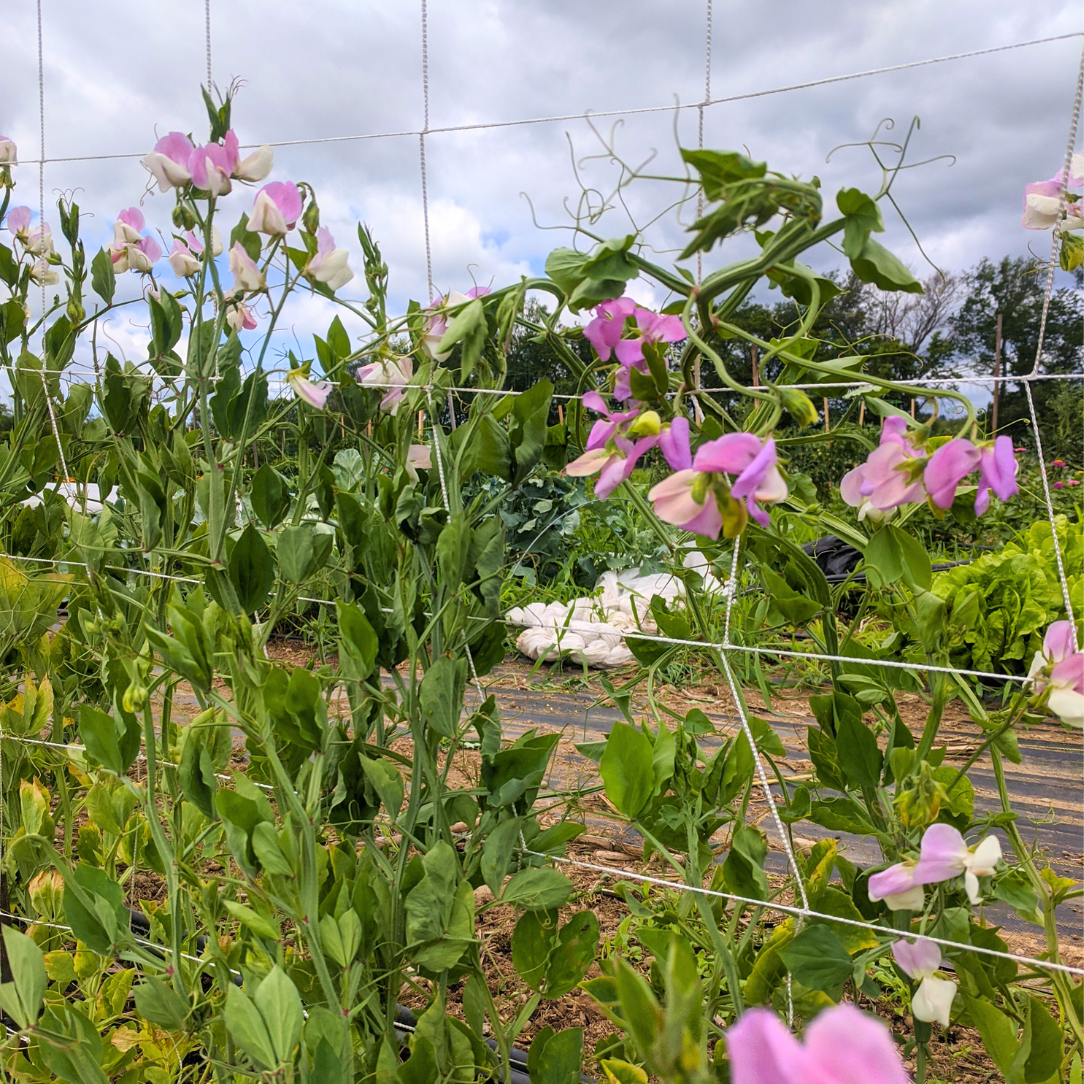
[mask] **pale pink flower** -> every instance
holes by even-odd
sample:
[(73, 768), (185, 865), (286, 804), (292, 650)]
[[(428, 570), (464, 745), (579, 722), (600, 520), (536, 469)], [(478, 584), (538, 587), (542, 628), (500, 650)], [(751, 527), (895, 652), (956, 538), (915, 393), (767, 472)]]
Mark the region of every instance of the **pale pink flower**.
[(32, 217), (32, 210), (27, 206), (17, 206), (9, 209), (6, 219), (6, 227), (13, 236), (25, 245), (29, 236), (29, 230)]
[(121, 273), (131, 270), (141, 273), (151, 273), (154, 264), (163, 255), (161, 247), (153, 237), (141, 235), (146, 222), (142, 213), (136, 206), (120, 211), (114, 225), (114, 240), (108, 249), (115, 273)]
[(899, 940), (893, 943), (892, 952), (897, 964), (912, 979), (920, 984), (912, 995), (911, 1002), (912, 1015), (918, 1020), (940, 1023), (944, 1027), (950, 1026), (951, 1008), (956, 992), (956, 984), (942, 977), (938, 973), (942, 958), (940, 947), (929, 938), (920, 937), (913, 941)]
[[(1065, 218), (1061, 217), (1061, 196), (1064, 180), (1064, 168), (1047, 181), (1028, 183), (1024, 189), (1024, 211), (1021, 224), (1027, 229), (1044, 230), (1057, 226), (1064, 230), (1081, 229), (1084, 223), (1078, 203), (1066, 203)], [(1068, 183), (1065, 187), (1076, 188), (1084, 185), (1084, 155), (1074, 154), (1072, 158)]]
[(795, 1038), (775, 1013), (767, 1008), (749, 1008), (725, 1033), (732, 1084), (908, 1084), (908, 1078), (890, 1032), (882, 1022), (846, 1002), (820, 1012), (805, 1029), (804, 1044)]
[(1014, 455), (1012, 440), (1006, 436), (998, 436), (991, 445), (981, 446), (979, 466), (981, 475), (975, 502), (975, 513), (981, 516), (989, 508), (991, 491), (1003, 502), (1020, 492), (1015, 478), (1019, 468)]
[[(203, 239), (191, 230), (186, 233), (185, 239), (189, 249), (194, 253), (200, 255), (204, 252)], [(222, 253), (223, 249), (222, 239), (217, 227), (212, 224), (211, 233), (212, 255), (216, 257)]]
[(896, 911), (900, 910), (921, 911), (924, 904), (924, 891), (921, 885), (916, 885), (914, 881), (914, 862), (900, 862), (870, 876), (867, 885), (868, 898), (873, 902), (883, 901), (890, 910)]
[(916, 473), (920, 460), (904, 419), (893, 415), (884, 420), (879, 447), (868, 456), (866, 461), (846, 474), (840, 482), (840, 494), (845, 503), (858, 508), (860, 520), (871, 514), (881, 513), (908, 503), (918, 503), (926, 498), (920, 472)]
[(325, 382), (316, 384), (307, 379), (304, 369), (298, 368), (290, 371), (287, 377), (287, 382), (291, 387), (298, 398), (317, 410), (322, 410), (333, 386)]
[(245, 158), (240, 160), (234, 167), (233, 176), (238, 179), (249, 182), (257, 182), (263, 180), (271, 171), (273, 164), (273, 155), (272, 148), (268, 145), (262, 145)]
[(30, 279), (39, 285), (56, 285), (60, 280), (60, 276), (55, 267), (44, 258), (38, 258), (34, 263), (30, 271)]
[(239, 242), (235, 242), (230, 250), (229, 259), (230, 269), (235, 276), (233, 292), (241, 291), (254, 292), (264, 289), (265, 285), (264, 275)]
[(447, 296), (438, 296), (431, 304), (428, 311), (432, 313), (428, 321), (421, 343), (422, 347), (434, 361), (441, 363), (450, 356), (451, 351), (440, 352), (438, 348), (449, 326), (451, 311), (456, 309), (474, 299), (487, 295), (491, 290), (487, 287), (474, 287), (465, 294), (454, 290), (449, 292)]
[(992, 874), (1002, 855), (1000, 843), (996, 836), (988, 835), (974, 848), (969, 848), (961, 833), (951, 825), (937, 823), (927, 827), (921, 842), (920, 857), (914, 868), (912, 875), (915, 884), (941, 883), (963, 874), (967, 896), (973, 905), (979, 902), (979, 877)]
[(154, 150), (143, 157), (141, 162), (157, 181), (162, 191), (189, 183), (192, 179), (189, 163), (194, 148), (187, 136), (180, 132), (171, 132), (156, 143)]
[(174, 273), (179, 278), (194, 275), (199, 271), (201, 265), (199, 260), (187, 244), (175, 238), (168, 260)]
[(248, 231), (263, 233), (273, 237), (285, 236), (296, 224), (302, 209), (302, 200), (300, 192), (296, 184), (292, 182), (270, 182), (257, 193), (247, 226)]
[(0, 136), (0, 167), (13, 165), (17, 164), (17, 146), (12, 140), (5, 136)]
[(365, 386), (385, 389), (379, 408), (386, 411), (392, 416), (396, 415), (413, 373), (413, 365), (410, 356), (403, 356), (392, 360), (382, 360), (371, 363), (358, 369), (356, 375), (358, 382)]
[(141, 240), (145, 222), (142, 212), (136, 206), (120, 211), (114, 224), (114, 244), (136, 244)]
[(231, 178), (239, 163), (238, 142), (236, 135), (232, 129), (226, 132), (223, 144), (209, 143), (192, 151), (188, 161), (188, 168), (193, 186), (214, 196), (229, 194), (231, 187)]
[(223, 293), (226, 302), (225, 319), (228, 326), (236, 332), (255, 329), (258, 325), (257, 319), (251, 310), (241, 299), (241, 293), (231, 290)]
[(1038, 696), (1046, 695), (1046, 706), (1066, 724), (1084, 728), (1084, 652), (1079, 651), (1075, 628), (1071, 622), (1063, 620), (1051, 624), (1046, 633), (1042, 650), (1035, 654), (1028, 675), (1034, 684), (1034, 693)]
[(309, 260), (304, 273), (315, 281), (323, 283), (334, 291), (351, 281), (354, 276), (348, 265), (348, 250), (344, 248), (336, 248), (334, 239), (328, 228), (320, 227), (317, 231), (317, 251)]

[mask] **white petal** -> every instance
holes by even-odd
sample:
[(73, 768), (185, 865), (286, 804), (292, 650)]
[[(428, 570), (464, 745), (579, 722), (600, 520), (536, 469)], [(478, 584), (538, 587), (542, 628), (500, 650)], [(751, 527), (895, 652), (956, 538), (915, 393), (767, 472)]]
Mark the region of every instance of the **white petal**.
[(966, 868), (978, 876), (991, 875), (1002, 856), (1001, 846), (998, 838), (993, 835), (987, 835), (963, 861)]
[(916, 911), (922, 911), (924, 907), (924, 888), (920, 885), (916, 885), (908, 891), (884, 897), (884, 902), (889, 909), (893, 911), (905, 910)]
[(945, 1027), (949, 1026), (952, 1004), (957, 988), (954, 982), (931, 975), (924, 978), (912, 997), (911, 1006), (912, 1013), (916, 1019), (928, 1022), (937, 1022)]
[(1071, 688), (1055, 686), (1050, 693), (1048, 703), (1049, 710), (1059, 717), (1063, 722), (1079, 728), (1084, 726), (1084, 696)]
[(964, 880), (965, 890), (972, 905), (976, 905), (980, 902), (981, 898), (979, 891), (979, 882), (977, 877), (971, 870), (967, 870), (964, 875)]

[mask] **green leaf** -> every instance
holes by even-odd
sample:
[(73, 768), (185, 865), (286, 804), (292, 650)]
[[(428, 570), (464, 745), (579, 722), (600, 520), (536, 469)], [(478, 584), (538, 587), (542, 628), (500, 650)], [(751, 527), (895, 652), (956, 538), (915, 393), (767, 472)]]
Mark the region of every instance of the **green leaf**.
[(810, 726), (807, 730), (807, 743), (811, 761), (814, 767), (818, 783), (822, 786), (841, 791), (847, 789), (835, 740), (824, 731)]
[(44, 994), (48, 984), (42, 950), (29, 936), (9, 925), (3, 925), (2, 930), (3, 942), (11, 981), (0, 984), (0, 1006), (13, 1018), (20, 1028), (27, 1029), (34, 1025), (41, 1010)]
[(360, 759), (360, 764), (369, 783), (377, 793), (388, 816), (394, 822), (402, 806), (404, 795), (404, 784), (401, 776), (394, 766), (384, 760), (377, 760), (363, 755)]
[(173, 989), (158, 979), (147, 975), (143, 982), (134, 988), (133, 993), (136, 1010), (140, 1016), (159, 1028), (169, 1032), (182, 1032), (185, 1028), (189, 1005)]
[(301, 526), (290, 526), (283, 529), (276, 543), (275, 555), (281, 579), (287, 583), (299, 585), (305, 582), (315, 570), (315, 555), (312, 529)]
[(289, 510), (291, 501), (287, 482), (279, 472), (266, 463), (253, 476), (250, 485), (250, 500), (254, 512), (267, 529), (272, 529), (280, 524)]
[(524, 870), (514, 875), (505, 886), (501, 899), (503, 903), (516, 905), (526, 910), (546, 910), (563, 906), (572, 894), (573, 886), (567, 877), (556, 870), (547, 867)]
[(848, 798), (832, 798), (812, 802), (808, 817), (812, 822), (835, 832), (848, 832), (858, 835), (876, 835), (876, 828), (868, 819), (864, 809), (854, 801)]
[[(764, 580), (770, 604), (770, 612), (777, 611), (788, 625), (799, 626), (805, 624), (822, 609), (819, 602), (803, 595), (791, 588), (784, 578), (776, 574), (766, 567), (761, 567), (760, 572)], [(778, 624), (783, 622), (773, 619), (772, 624)]]
[(111, 955), (127, 931), (128, 919), (124, 904), (124, 889), (102, 870), (83, 862), (74, 865), (66, 878), (63, 896), (63, 904), (66, 922), (72, 929), (75, 936), (99, 955)]
[(262, 1015), (250, 999), (242, 990), (231, 983), (227, 990), (224, 1020), (229, 1035), (246, 1054), (266, 1069), (274, 1069), (277, 1064), (275, 1048)]
[(852, 786), (874, 789), (879, 783), (882, 763), (882, 756), (876, 738), (860, 717), (847, 713), (839, 717), (836, 745), (840, 766)]
[(235, 919), (246, 926), (258, 936), (272, 942), (278, 942), (282, 935), (279, 926), (247, 905), (230, 900), (223, 900), (223, 905)]
[(548, 429), (548, 418), (554, 386), (548, 379), (543, 378), (514, 398), (508, 435), (512, 449), (515, 467), (512, 483), (518, 486), (540, 461), (545, 447)]
[(112, 260), (109, 252), (105, 249), (101, 249), (93, 258), (91, 264), (92, 273), (91, 282), (94, 291), (107, 305), (111, 304), (115, 293), (116, 279)]
[(218, 785), (213, 759), (208, 749), (202, 728), (191, 725), (185, 732), (185, 740), (179, 766), (179, 780), (184, 797), (210, 819), (215, 819), (214, 798)]
[(873, 198), (855, 188), (846, 188), (841, 190), (837, 196), (837, 206), (846, 219), (844, 230), (843, 252), (850, 258), (860, 257), (870, 232), (883, 232), (884, 226), (879, 206)]
[(562, 997), (581, 982), (594, 961), (599, 942), (599, 924), (596, 915), (591, 910), (584, 910), (573, 916), (560, 930), (556, 943), (552, 948), (541, 993), (549, 999)]
[(887, 584), (902, 579), (913, 590), (929, 591), (932, 580), (932, 571), (929, 556), (917, 540), (905, 532), (891, 525), (886, 525), (879, 529), (871, 538), (864, 555), (866, 564), (876, 569)]
[(816, 924), (805, 927), (790, 943), (780, 950), (780, 955), (794, 979), (807, 988), (824, 992), (837, 1001), (843, 985), (853, 972), (853, 962), (835, 934), (826, 925)]
[(767, 899), (770, 889), (763, 867), (767, 854), (767, 844), (763, 833), (755, 827), (743, 825), (735, 829), (731, 843), (731, 848), (723, 865), (724, 880), (731, 891), (738, 895), (754, 899)]
[(420, 684), (419, 697), (422, 719), (427, 727), (444, 737), (454, 740), (458, 731), (465, 677), (464, 668), (461, 661), (457, 661), (445, 656), (438, 656), (425, 673)]
[(895, 255), (871, 238), (867, 237), (859, 254), (851, 257), (851, 266), (859, 281), (870, 283), (885, 291), (899, 291), (913, 293), (923, 293), (923, 288), (903, 263)]
[(607, 740), (606, 748), (599, 765), (607, 796), (620, 813), (633, 819), (644, 808), (654, 788), (653, 748), (641, 731), (622, 722), (615, 722)]
[(962, 988), (960, 994), (971, 1018), (981, 1035), (985, 1049), (1000, 1071), (1007, 1084), (1021, 1084), (1022, 1076), (1013, 1070), (1018, 1048), (1015, 1023), (986, 999), (972, 997)]
[(579, 1084), (581, 1077), (584, 1033), (582, 1028), (567, 1028), (549, 1035), (536, 1053), (535, 1048), (536, 1039), (532, 1041), (529, 1054), (528, 1073), (532, 1084)]
[(691, 150), (682, 148), (682, 159), (699, 172), (705, 195), (708, 200), (715, 201), (725, 198), (727, 186), (736, 181), (763, 178), (767, 170), (766, 163), (756, 162), (737, 151)]
[[(127, 727), (119, 712), (116, 719), (84, 703), (79, 710), (79, 733), (88, 754), (92, 760), (119, 775), (127, 771), (138, 753), (138, 741), (134, 743), (126, 742)], [(118, 732), (119, 726), (125, 727)]]
[(301, 999), (295, 984), (277, 964), (261, 982), (253, 997), (253, 1001), (264, 1021), (276, 1055), (276, 1065), (292, 1062), (294, 1051), (300, 1039), (304, 1019)]
[(245, 614), (250, 614), (262, 608), (274, 584), (275, 576), (274, 561), (264, 540), (254, 525), (249, 523), (234, 546), (228, 561), (229, 578), (235, 589), (241, 610)]
[(373, 671), (380, 645), (376, 632), (361, 609), (354, 604), (337, 601), (336, 606), (341, 647), (340, 656), (340, 668), (344, 677), (360, 681), (368, 677)]
[(502, 885), (519, 839), (522, 824), (518, 818), (500, 822), (490, 833), (484, 845), (480, 866), (484, 881), (496, 897), (500, 896)]

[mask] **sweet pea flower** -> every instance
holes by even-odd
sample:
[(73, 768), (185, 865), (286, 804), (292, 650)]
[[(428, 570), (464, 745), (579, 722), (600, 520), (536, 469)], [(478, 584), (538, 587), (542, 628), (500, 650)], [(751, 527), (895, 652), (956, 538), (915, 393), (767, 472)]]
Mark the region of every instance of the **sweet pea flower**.
[(702, 445), (693, 457), (690, 453), (688, 419), (678, 418), (670, 426), (665, 439), (660, 436), (664, 455), (670, 465), (679, 467), (675, 473), (654, 487), (648, 494), (658, 516), (665, 521), (695, 533), (717, 538), (722, 527), (722, 517), (715, 491), (716, 475), (737, 475), (728, 490), (735, 499), (744, 499), (750, 516), (765, 527), (770, 518), (755, 502), (775, 503), (785, 498), (788, 491), (784, 480), (778, 469), (774, 440), (769, 438), (763, 442), (751, 433), (731, 433)]
[(11, 139), (5, 136), (0, 136), (0, 166), (8, 166), (17, 164), (17, 146)]
[(26, 206), (17, 206), (9, 209), (6, 220), (6, 227), (13, 236), (25, 245), (28, 236), (32, 213), (30, 208)]
[(162, 249), (153, 237), (143, 236), (141, 232), (145, 226), (144, 216), (138, 208), (132, 207), (120, 211), (114, 225), (114, 242), (108, 247), (115, 274), (131, 270), (143, 273), (151, 272), (153, 265), (162, 257)]
[(432, 455), (430, 445), (410, 445), (408, 449), (407, 460), (409, 465), (416, 469), (432, 469)]
[(224, 298), (227, 305), (225, 313), (225, 319), (228, 326), (236, 332), (255, 329), (258, 325), (255, 315), (243, 301), (240, 292), (234, 290), (224, 291)]
[(924, 498), (925, 492), (918, 468), (920, 461), (905, 419), (896, 415), (884, 420), (879, 446), (870, 454), (865, 462), (846, 474), (840, 482), (840, 495), (847, 504), (859, 508), (859, 519), (885, 512), (904, 504), (921, 502)]
[(995, 439), (992, 445), (981, 447), (979, 465), (981, 475), (975, 502), (975, 514), (982, 515), (989, 508), (991, 491), (1003, 502), (1020, 492), (1016, 480), (1018, 465), (1015, 459), (1011, 438), (1003, 435)]
[(669, 343), (682, 341), (688, 336), (680, 317), (673, 315), (661, 315), (637, 306), (633, 313), (638, 336), (628, 339), (620, 339), (614, 346), (614, 351), (619, 361), (627, 367), (643, 360), (643, 346), (645, 342), (654, 343), (662, 342)]
[(379, 405), (381, 409), (387, 411), (391, 416), (395, 417), (405, 393), (404, 389), (409, 383), (412, 376), (413, 365), (410, 356), (403, 356), (392, 360), (382, 360), (371, 363), (358, 369), (356, 375), (358, 382), (364, 386), (371, 386), (385, 389), (385, 393)]
[(273, 155), (272, 148), (268, 145), (262, 145), (249, 155), (237, 163), (233, 171), (233, 177), (248, 182), (257, 182), (263, 180), (270, 172), (273, 166)]
[(209, 143), (192, 151), (187, 164), (193, 185), (198, 189), (207, 192), (212, 196), (226, 195), (232, 190), (231, 179), (239, 164), (238, 140), (232, 129), (226, 132), (223, 143)]
[(432, 303), (429, 310), (432, 313), (421, 341), (422, 348), (436, 362), (441, 363), (450, 356), (451, 351), (438, 352), (438, 347), (449, 326), (449, 311), (490, 293), (489, 287), (474, 287), (465, 294), (456, 290), (451, 291), (445, 296), (438, 296)]
[(199, 260), (184, 241), (175, 238), (168, 260), (174, 273), (178, 277), (186, 277), (196, 274), (199, 270), (201, 265)]
[(317, 410), (322, 410), (332, 389), (332, 384), (324, 382), (316, 384), (307, 379), (305, 368), (294, 368), (287, 374), (287, 382), (293, 390), (297, 398)]
[(725, 1032), (732, 1084), (897, 1084), (908, 1084), (908, 1079), (889, 1029), (874, 1017), (846, 1002), (820, 1012), (805, 1030), (804, 1043), (798, 1041), (771, 1009), (751, 1007)]
[(34, 263), (30, 271), (30, 277), (37, 285), (56, 285), (60, 280), (59, 272), (44, 258), (39, 258)]
[[(928, 460), (923, 476), (923, 481), (932, 503), (938, 508), (946, 509), (952, 506), (959, 483), (979, 466), (981, 454), (972, 442), (963, 438), (954, 438), (937, 449)], [(989, 499), (986, 493), (986, 504)]]
[(309, 260), (304, 271), (305, 275), (317, 282), (325, 284), (333, 291), (339, 289), (355, 277), (348, 265), (348, 250), (344, 248), (336, 248), (333, 236), (326, 227), (320, 227), (317, 231), (317, 251)]
[(1068, 184), (1065, 184), (1064, 168), (1049, 180), (1027, 184), (1024, 189), (1024, 211), (1021, 224), (1028, 229), (1043, 230), (1058, 226), (1064, 230), (1074, 230), (1084, 227), (1078, 204), (1067, 203), (1065, 207), (1065, 219), (1061, 219), (1061, 196), (1063, 187), (1078, 188), (1084, 185), (1084, 155), (1078, 153), (1072, 156)]
[(921, 911), (924, 906), (924, 891), (921, 885), (916, 885), (913, 878), (914, 862), (899, 862), (869, 877), (867, 888), (869, 899), (873, 902), (884, 901), (889, 910)]
[(966, 894), (973, 905), (979, 902), (979, 877), (992, 874), (1002, 855), (999, 839), (989, 834), (974, 848), (969, 848), (961, 833), (955, 827), (937, 822), (926, 829), (920, 846), (920, 857), (911, 874), (916, 885), (944, 882), (963, 874)]
[(1067, 620), (1052, 623), (1046, 633), (1042, 650), (1035, 653), (1028, 675), (1034, 686), (1036, 696), (1046, 695), (1046, 706), (1066, 724), (1084, 728), (1084, 652), (1079, 651), (1074, 625)]
[(155, 148), (141, 159), (141, 163), (154, 177), (162, 191), (189, 183), (192, 179), (189, 164), (194, 148), (189, 138), (181, 132), (170, 132), (156, 143)]
[(265, 285), (264, 275), (239, 242), (235, 242), (231, 248), (229, 256), (229, 266), (235, 277), (233, 291), (241, 291), (254, 292), (264, 289)]
[[(191, 230), (186, 233), (185, 239), (188, 247), (195, 254), (202, 255), (204, 251), (203, 239), (198, 236)], [(217, 227), (212, 224), (211, 234), (212, 255), (216, 257), (222, 253), (223, 249), (222, 239)]]
[(595, 318), (586, 325), (583, 332), (584, 336), (591, 344), (601, 361), (609, 361), (615, 346), (621, 339), (627, 318), (637, 310), (636, 304), (630, 297), (621, 297), (616, 299), (604, 302), (594, 309)]
[(300, 192), (296, 184), (292, 182), (270, 182), (257, 193), (247, 226), (248, 231), (263, 233), (273, 237), (285, 236), (296, 224), (302, 209), (302, 200)]
[(599, 473), (599, 478), (595, 485), (595, 495), (600, 499), (607, 499), (619, 483), (630, 477), (640, 458), (659, 442), (660, 419), (654, 411), (642, 412), (638, 409), (622, 412), (611, 412), (598, 392), (591, 390), (582, 397), (584, 405), (604, 417), (594, 423), (583, 454), (566, 466), (566, 473), (577, 478)]
[(952, 1003), (957, 989), (954, 983), (937, 975), (942, 956), (939, 946), (929, 938), (921, 937), (913, 942), (898, 940), (892, 945), (892, 952), (897, 964), (913, 980), (919, 983), (918, 989), (911, 995), (911, 1010), (915, 1019), (928, 1022), (937, 1022), (947, 1029), (950, 1021)]

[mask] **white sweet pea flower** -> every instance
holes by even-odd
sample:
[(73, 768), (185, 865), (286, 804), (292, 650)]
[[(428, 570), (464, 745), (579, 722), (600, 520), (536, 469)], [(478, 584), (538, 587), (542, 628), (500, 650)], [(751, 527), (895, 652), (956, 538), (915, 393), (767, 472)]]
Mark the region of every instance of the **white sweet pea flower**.
[(44, 258), (39, 258), (34, 264), (30, 272), (30, 277), (36, 284), (49, 286), (58, 284), (60, 280), (60, 276), (56, 269)]
[(254, 182), (260, 181), (267, 177), (273, 167), (273, 155), (272, 148), (268, 145), (263, 145), (238, 163), (233, 173), (234, 177), (243, 181)]
[(950, 1026), (951, 1008), (956, 992), (956, 984), (939, 976), (938, 972), (941, 962), (941, 952), (939, 946), (928, 938), (921, 937), (913, 942), (901, 940), (894, 943), (892, 947), (893, 956), (900, 967), (911, 979), (919, 983), (919, 988), (912, 994), (911, 1005), (912, 1013), (917, 1020), (940, 1023), (944, 1027)]
[(950, 825), (938, 823), (927, 828), (921, 843), (920, 857), (913, 870), (912, 879), (915, 884), (941, 883), (963, 874), (965, 890), (973, 906), (980, 901), (979, 878), (993, 874), (1002, 856), (1001, 846), (997, 836), (987, 835), (975, 848), (969, 848), (961, 833)]
[(234, 242), (229, 254), (229, 266), (235, 277), (234, 288), (235, 292), (239, 290), (250, 292), (255, 292), (264, 289), (265, 283), (264, 275), (239, 242)]
[(304, 368), (298, 368), (290, 371), (287, 376), (287, 382), (291, 387), (297, 397), (316, 410), (322, 410), (333, 386), (328, 383), (315, 384), (307, 379)]
[(447, 310), (463, 305), (472, 300), (469, 296), (453, 289), (445, 298), (437, 298), (432, 307), (433, 314), (430, 319), (422, 339), (422, 347), (434, 361), (441, 362), (450, 356), (450, 351), (438, 353), (437, 349), (449, 326)]
[(357, 369), (356, 378), (361, 385), (385, 389), (380, 405), (380, 409), (387, 411), (392, 417), (396, 415), (406, 387), (409, 383), (412, 376), (412, 360), (408, 355), (391, 360), (381, 360)]
[(17, 146), (12, 140), (5, 136), (0, 136), (0, 167), (13, 165), (17, 164)]
[(337, 290), (355, 277), (348, 265), (348, 249), (335, 247), (334, 239), (327, 228), (321, 226), (317, 231), (317, 251), (310, 259), (305, 269), (305, 275), (314, 280), (325, 284), (332, 290)]

